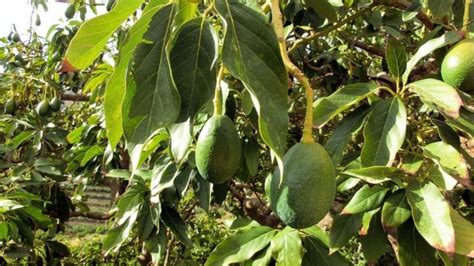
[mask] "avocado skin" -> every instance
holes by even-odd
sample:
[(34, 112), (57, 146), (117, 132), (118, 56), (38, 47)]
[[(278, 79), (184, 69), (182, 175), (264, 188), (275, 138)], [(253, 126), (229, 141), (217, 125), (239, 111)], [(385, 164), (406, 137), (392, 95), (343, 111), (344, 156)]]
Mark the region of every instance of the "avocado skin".
[(14, 42), (20, 42), (21, 40), (20, 36), (16, 31), (13, 35), (12, 40)]
[(72, 19), (74, 16), (76, 12), (76, 10), (74, 4), (70, 4), (67, 8), (65, 12), (65, 17), (68, 19)]
[(115, 0), (110, 0), (107, 2), (106, 9), (107, 11), (111, 11), (111, 10), (113, 7), (115, 3)]
[(201, 176), (212, 183), (219, 184), (223, 183), (232, 178), (239, 166), (241, 155), (241, 144), (239, 136), (233, 123), (230, 118), (224, 115), (214, 115), (205, 124), (199, 136), (196, 147), (196, 165)]
[(58, 97), (54, 97), (54, 99), (53, 97), (49, 103), (51, 110), (51, 111), (55, 112), (59, 111), (59, 110), (61, 106), (61, 102), (59, 98)]
[(453, 47), (449, 50), (444, 59), (441, 68), (441, 74), (444, 81), (450, 85), (462, 91), (470, 93), (474, 92), (474, 39), (468, 39), (462, 41), (458, 43)]
[(43, 116), (45, 116), (49, 114), (50, 108), (49, 102), (46, 100), (41, 100), (43, 101), (39, 102), (35, 109), (38, 115)]
[(14, 99), (10, 99), (5, 103), (4, 110), (6, 114), (8, 114), (13, 115), (15, 112), (17, 105), (16, 107), (16, 103)]
[(314, 225), (324, 218), (334, 202), (336, 188), (335, 179), (335, 169), (331, 160), (325, 149), (319, 143), (314, 143), (308, 144), (298, 143), (288, 150), (283, 159), (284, 178), (280, 185), (280, 172), (278, 167), (270, 177), (270, 201), (272, 209), (285, 224), (296, 229), (306, 228)]

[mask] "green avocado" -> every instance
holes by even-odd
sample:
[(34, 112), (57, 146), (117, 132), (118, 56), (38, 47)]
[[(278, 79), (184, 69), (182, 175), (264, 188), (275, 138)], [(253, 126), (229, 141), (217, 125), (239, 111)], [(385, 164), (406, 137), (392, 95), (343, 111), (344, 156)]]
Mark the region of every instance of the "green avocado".
[(72, 19), (74, 16), (76, 12), (76, 8), (75, 8), (74, 4), (70, 4), (67, 8), (65, 12), (65, 17), (68, 19)]
[(444, 81), (450, 85), (465, 92), (469, 93), (474, 92), (474, 39), (468, 39), (460, 42), (450, 49), (446, 55), (442, 63), (441, 70), (441, 74)]
[(59, 111), (61, 106), (61, 102), (59, 98), (57, 97), (53, 97), (49, 103), (51, 111), (55, 112)]
[(13, 114), (15, 113), (17, 105), (16, 107), (16, 101), (14, 99), (10, 99), (5, 103), (4, 110), (6, 114), (14, 115)]
[(283, 179), (280, 183), (280, 172), (278, 167), (270, 177), (270, 193), (269, 197), (272, 209), (285, 224), (291, 227), (299, 229), (309, 227), (316, 224), (325, 217), (332, 205), (335, 197), (335, 170), (331, 158), (323, 147), (317, 143), (306, 144), (298, 143), (288, 150), (283, 159)]
[(20, 42), (21, 40), (20, 35), (16, 32), (15, 32), (12, 37), (12, 41), (15, 42)]
[(196, 165), (201, 176), (212, 183), (219, 184), (223, 183), (233, 177), (239, 166), (241, 157), (241, 144), (239, 136), (233, 123), (230, 118), (224, 115), (214, 115), (205, 124), (198, 138), (196, 149)]
[(115, 4), (116, 1), (114, 0), (108, 0), (106, 7), (106, 10), (109, 11), (112, 9)]
[(35, 109), (38, 115), (43, 116), (45, 116), (49, 114), (50, 110), (50, 106), (48, 101), (46, 100), (41, 100), (43, 101), (39, 102)]

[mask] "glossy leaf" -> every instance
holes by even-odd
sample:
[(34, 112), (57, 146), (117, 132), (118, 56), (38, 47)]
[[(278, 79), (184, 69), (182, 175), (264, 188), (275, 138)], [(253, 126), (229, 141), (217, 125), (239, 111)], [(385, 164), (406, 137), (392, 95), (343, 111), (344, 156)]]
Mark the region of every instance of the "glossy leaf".
[[(123, 106), (123, 127), (129, 150), (133, 161), (138, 157), (137, 154), (140, 154), (144, 144), (158, 129), (171, 125), (177, 118), (179, 114), (180, 104), (180, 98), (178, 92), (174, 83), (168, 58), (167, 47), (170, 38), (172, 27), (172, 23), (176, 7), (174, 3), (160, 9), (153, 17), (149, 30), (145, 33), (144, 38), (147, 42), (142, 43), (136, 48), (133, 60), (133, 64), (130, 65), (126, 93)], [(133, 164), (133, 170), (139, 165)]]
[(435, 185), (430, 182), (419, 183), (417, 182), (412, 182), (408, 187), (406, 191), (407, 198), (412, 210), (412, 214), (417, 230), (430, 245), (449, 254), (454, 254), (455, 248), (455, 234), (453, 224), (450, 217), (450, 211), (448, 203)]
[(406, 68), (407, 59), (407, 55), (404, 47), (402, 43), (394, 38), (390, 38), (388, 42), (385, 55), (386, 57), (388, 67), (392, 76), (396, 79), (401, 77)]
[(364, 130), (364, 136), (365, 140), (361, 155), (361, 161), (363, 166), (372, 166), (377, 165), (386, 166), (390, 166), (393, 162), (397, 153), (401, 147), (405, 139), (405, 134), (407, 122), (407, 116), (406, 109), (402, 101), (399, 97), (393, 97), (393, 98), (382, 100), (375, 105), (371, 113)]
[(460, 153), (456, 149), (450, 145), (443, 142), (435, 142), (427, 145), (423, 147), (425, 157), (432, 159), (435, 162), (446, 172), (450, 175), (456, 178), (463, 184), (468, 187), (472, 186), (470, 183), (469, 176), (468, 167), (464, 159)]
[(416, 228), (411, 220), (410, 220), (398, 227), (397, 234), (398, 250), (398, 254), (399, 262), (401, 266), (415, 266), (436, 265), (435, 251), (418, 232)]
[(142, 40), (143, 36), (147, 30), (150, 22), (155, 13), (161, 8), (163, 4), (167, 2), (166, 0), (151, 0), (147, 5), (141, 16), (133, 26), (128, 30), (127, 37), (122, 45), (119, 49), (120, 56), (119, 57), (113, 73), (106, 85), (106, 89), (104, 99), (104, 110), (107, 135), (110, 145), (114, 148), (120, 140), (123, 134), (123, 127), (122, 104), (125, 96), (126, 86), (126, 75), (129, 63), (132, 59), (135, 48)]
[(238, 231), (224, 240), (219, 244), (217, 246), (208, 258), (205, 264), (206, 266), (215, 265), (228, 265), (232, 263), (236, 263), (245, 261), (251, 258), (256, 253), (266, 247), (277, 232), (277, 231), (269, 227), (260, 226), (256, 227), (248, 227)]
[(358, 132), (362, 124), (368, 113), (367, 107), (360, 107), (349, 114), (340, 121), (330, 137), (324, 146), (331, 158), (334, 164), (337, 165), (340, 163), (343, 157), (343, 153), (349, 143), (354, 135)]
[(355, 169), (349, 169), (341, 173), (341, 174), (358, 178), (372, 184), (378, 184), (387, 181), (393, 181), (396, 183), (401, 183), (398, 177), (402, 174), (399, 169), (394, 167), (378, 166), (372, 166), (370, 167)]
[(349, 108), (368, 96), (370, 94), (377, 90), (377, 85), (370, 83), (359, 83), (345, 86), (339, 89), (335, 92), (329, 96), (321, 98), (314, 103), (314, 125), (319, 128), (323, 127), (327, 122), (340, 113)]
[(288, 266), (297, 265), (301, 264), (303, 251), (300, 237), (298, 231), (289, 227), (286, 227), (275, 235), (271, 241), (271, 245), (272, 253), (278, 265), (284, 266)]
[(454, 88), (447, 84), (442, 81), (434, 79), (424, 79), (408, 84), (412, 89), (412, 91), (418, 94), (423, 102), (428, 105), (433, 107), (443, 113), (453, 118), (459, 117), (459, 112), (462, 104), (462, 100), (457, 92)]
[(410, 74), (413, 69), (421, 59), (430, 54), (437, 49), (458, 42), (462, 37), (456, 32), (448, 32), (437, 38), (428, 41), (422, 45), (411, 59), (407, 62), (407, 66), (405, 71), (402, 77), (403, 84), (407, 84), (408, 80)]
[(241, 80), (252, 95), (252, 100), (259, 115), (259, 133), (264, 141), (273, 151), (281, 161), (286, 149), (288, 121), (287, 86), (287, 73), (281, 57), (277, 37), (272, 27), (261, 14), (235, 0), (217, 0), (214, 5), (225, 23), (226, 32), (222, 49), (222, 60), (224, 65), (230, 72), (234, 76)]
[(214, 90), (216, 85), (216, 76), (215, 65), (217, 57), (217, 47), (215, 34), (209, 22), (202, 18), (196, 18), (185, 23), (176, 34), (173, 47), (170, 53), (170, 58), (171, 66), (175, 83), (181, 97), (181, 104), (180, 113), (177, 122), (183, 122), (191, 118), (191, 120), (204, 104), (211, 100), (214, 94)]
[(362, 214), (356, 214), (354, 215), (340, 215), (336, 216), (330, 230), (329, 239), (329, 245), (332, 252), (341, 248), (358, 232), (361, 227), (362, 223)]
[(388, 191), (388, 189), (381, 186), (376, 186), (370, 187), (367, 185), (365, 185), (356, 192), (352, 197), (348, 204), (344, 208), (340, 214), (354, 214), (361, 213), (375, 209), (379, 207), (383, 201), (385, 196)]
[(391, 228), (395, 228), (399, 226), (408, 220), (411, 216), (411, 210), (406, 197), (404, 190), (399, 190), (394, 193), (388, 197), (383, 206), (382, 211), (382, 224), (386, 227)]
[(69, 45), (65, 55), (65, 59), (63, 67), (63, 71), (73, 71), (83, 69), (89, 66), (100, 54), (107, 44), (108, 40), (112, 35), (122, 24), (144, 1), (142, 0), (119, 0), (111, 11), (102, 15), (96, 17), (84, 23), (74, 37)]

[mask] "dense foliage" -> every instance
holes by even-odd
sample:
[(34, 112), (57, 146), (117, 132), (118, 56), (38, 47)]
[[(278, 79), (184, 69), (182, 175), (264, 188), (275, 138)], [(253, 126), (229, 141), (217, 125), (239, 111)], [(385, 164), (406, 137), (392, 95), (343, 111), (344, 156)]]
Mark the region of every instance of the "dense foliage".
[[(35, 34), (33, 24), (27, 40), (15, 30), (0, 41), (0, 98), (3, 105), (0, 123), (0, 263), (114, 263), (226, 265), (236, 263), (255, 265), (341, 265), (367, 263), (398, 263), (402, 265), (468, 265), (474, 254), (473, 200), (474, 132), (473, 60), (474, 8), (470, 0), (431, 0), (413, 1), (383, 0), (290, 0), (286, 1), (230, 0), (118, 0), (100, 4), (95, 1), (74, 0), (67, 7), (63, 24), (53, 25), (45, 39)], [(91, 205), (91, 185), (109, 186), (112, 207), (99, 211)], [(75, 232), (77, 240), (66, 229), (77, 216), (106, 223), (86, 233)], [(106, 5), (107, 12), (84, 22), (86, 12), (97, 12), (97, 5)], [(33, 0), (32, 7), (47, 9), (47, 1)], [(32, 16), (38, 26), (41, 18)]]

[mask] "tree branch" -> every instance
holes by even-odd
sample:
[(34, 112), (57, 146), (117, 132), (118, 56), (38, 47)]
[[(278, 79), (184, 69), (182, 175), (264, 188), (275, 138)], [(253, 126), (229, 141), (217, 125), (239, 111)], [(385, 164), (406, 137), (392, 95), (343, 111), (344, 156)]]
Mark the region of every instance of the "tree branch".
[[(387, 6), (392, 7), (398, 9), (405, 10), (409, 7), (409, 3), (403, 0), (380, 0), (373, 3), (375, 4)], [(429, 16), (423, 12), (419, 11), (416, 17), (431, 31), (434, 27)]]
[(85, 217), (90, 219), (99, 220), (108, 220), (113, 217), (113, 214), (107, 213), (89, 212), (75, 211), (70, 213), (70, 217)]
[(60, 97), (62, 99), (60, 100), (69, 101), (88, 101), (90, 100), (90, 96), (86, 95), (78, 94), (66, 93), (62, 93)]
[(379, 48), (365, 43), (354, 39), (350, 37), (350, 35), (342, 31), (338, 33), (342, 39), (354, 46), (370, 53), (371, 54), (383, 57), (385, 56), (385, 54), (383, 50)]

